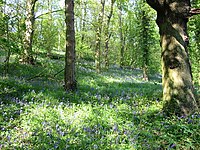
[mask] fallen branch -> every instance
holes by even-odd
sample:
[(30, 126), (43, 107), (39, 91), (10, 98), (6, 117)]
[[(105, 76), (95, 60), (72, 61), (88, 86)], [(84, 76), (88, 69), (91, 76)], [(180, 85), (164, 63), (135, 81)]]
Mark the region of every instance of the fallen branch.
[(61, 70), (52, 76), (55, 77), (56, 76), (63, 71), (65, 70), (63, 69)]
[(43, 72), (44, 74), (45, 70), (45, 68), (43, 71), (34, 76), (27, 79), (28, 81), (36, 78), (44, 76)]
[(29, 81), (36, 78), (43, 77), (49, 77), (54, 78), (63, 71), (65, 70), (63, 69), (59, 71), (53, 75), (46, 75), (42, 74), (45, 72), (45, 68), (43, 71), (34, 76), (27, 79)]

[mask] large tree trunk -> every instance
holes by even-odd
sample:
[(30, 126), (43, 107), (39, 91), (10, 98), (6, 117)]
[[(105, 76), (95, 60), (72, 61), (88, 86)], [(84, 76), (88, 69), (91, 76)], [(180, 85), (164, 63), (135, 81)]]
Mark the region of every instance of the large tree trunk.
[(159, 26), (160, 32), (162, 52), (162, 78), (163, 90), (164, 110), (169, 113), (172, 114), (188, 115), (198, 110), (197, 100), (195, 97), (190, 63), (188, 53), (187, 47), (189, 40), (187, 32), (187, 25), (190, 9), (190, 0), (181, 0), (183, 1), (177, 0), (147, 0), (148, 4), (157, 11), (157, 25)]
[(34, 26), (35, 18), (34, 14), (35, 2), (36, 4), (37, 0), (27, 0), (26, 7), (26, 18), (25, 22), (26, 28), (24, 40), (24, 47), (23, 62), (31, 64), (34, 64), (33, 54), (32, 49), (32, 45), (34, 30)]
[(74, 0), (65, 0), (65, 5), (66, 27), (66, 48), (65, 65), (65, 71), (64, 78), (65, 84), (64, 86), (65, 90), (69, 91), (73, 91), (76, 90), (77, 86), (75, 78), (75, 38), (74, 21)]

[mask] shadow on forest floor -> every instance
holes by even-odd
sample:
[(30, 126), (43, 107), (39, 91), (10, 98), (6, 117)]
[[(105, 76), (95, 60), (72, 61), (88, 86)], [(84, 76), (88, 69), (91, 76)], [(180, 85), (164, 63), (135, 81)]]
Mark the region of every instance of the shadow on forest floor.
[[(45, 70), (45, 66), (35, 66), (19, 64), (10, 64), (10, 73), (7, 77), (1, 78), (0, 82), (1, 90), (1, 97), (3, 101), (8, 102), (12, 97), (16, 97), (22, 99), (27, 95), (31, 95), (31, 93), (40, 93), (45, 94), (54, 99), (62, 101), (62, 100), (70, 98), (70, 102), (76, 103), (89, 102), (97, 102), (99, 101), (99, 97), (106, 97), (106, 101), (103, 103), (111, 102), (118, 97), (123, 100), (136, 98), (143, 97), (156, 100), (160, 99), (161, 93), (160, 76), (155, 76), (151, 78), (155, 78), (149, 82), (142, 81), (141, 70), (137, 69), (133, 70), (128, 69), (112, 68), (109, 72), (105, 72), (100, 74), (96, 74), (94, 70), (79, 66), (77, 75), (78, 81), (78, 89), (76, 93), (65, 93), (62, 86), (63, 82), (62, 80), (63, 72), (62, 72), (55, 77), (51, 74), (56, 74), (59, 69), (55, 64), (51, 64), (49, 68)], [(70, 95), (74, 95), (72, 100)]]
[(142, 72), (138, 69), (120, 69), (116, 67), (111, 68), (108, 72), (104, 72), (100, 74), (96, 74), (91, 63), (85, 62), (78, 64), (77, 70), (78, 90), (74, 93), (66, 93), (63, 89), (63, 72), (57, 74), (64, 66), (60, 60), (49, 60), (42, 64), (33, 66), (18, 64), (10, 64), (10, 74), (6, 77), (0, 78), (0, 93), (1, 107), (0, 111), (1, 115), (0, 126), (0, 148), (5, 149), (9, 148), (18, 149), (104, 149), (155, 149), (188, 148), (199, 147), (199, 130), (198, 126), (199, 120), (198, 116), (193, 116), (193, 118), (176, 118), (170, 119), (164, 116), (162, 112), (162, 107), (161, 96), (162, 92), (161, 85), (161, 79), (159, 75), (152, 76), (150, 82), (146, 82), (142, 81)]

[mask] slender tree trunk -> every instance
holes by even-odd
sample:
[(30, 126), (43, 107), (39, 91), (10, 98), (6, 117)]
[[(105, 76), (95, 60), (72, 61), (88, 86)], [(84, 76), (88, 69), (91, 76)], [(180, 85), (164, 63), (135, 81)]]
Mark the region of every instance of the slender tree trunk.
[(149, 80), (148, 73), (148, 68), (149, 52), (149, 47), (147, 43), (146, 45), (148, 38), (148, 28), (146, 27), (148, 22), (148, 18), (146, 17), (145, 12), (146, 11), (142, 10), (142, 43), (143, 41), (142, 45), (142, 49), (143, 55), (142, 61), (143, 65), (142, 63), (143, 73), (143, 80), (147, 81)]
[[(85, 1), (83, 1), (83, 15), (81, 19), (82, 19), (81, 23), (82, 21), (82, 30), (81, 31), (83, 32), (81, 36), (81, 46), (84, 42), (85, 38), (86, 24), (85, 22), (87, 13), (87, 2)], [(82, 49), (82, 46), (81, 47)]]
[(38, 0), (27, 0), (26, 7), (26, 18), (25, 22), (26, 28), (24, 40), (24, 47), (23, 62), (31, 64), (34, 64), (34, 61), (32, 49), (32, 45), (34, 30), (34, 24), (35, 20), (34, 11), (35, 5), (37, 1)]
[[(9, 25), (9, 16), (7, 20), (6, 18), (6, 33), (7, 47), (7, 53), (6, 60), (3, 62), (5, 62), (4, 71), (4, 76), (8, 76), (7, 75), (9, 71), (9, 65), (11, 52), (10, 47), (10, 40)], [(6, 5), (6, 0), (5, 3)]]
[(162, 52), (162, 73), (163, 95), (163, 99), (165, 103), (164, 108), (168, 114), (174, 114), (187, 115), (193, 113), (194, 111), (198, 111), (198, 99), (195, 98), (191, 69), (187, 48), (188, 42), (187, 26), (188, 18), (191, 14), (190, 13), (190, 0), (167, 0), (169, 1), (163, 0), (147, 0), (148, 4), (157, 11), (157, 25), (159, 26), (160, 32)]
[(99, 73), (101, 69), (101, 61), (100, 63), (101, 59), (101, 40), (102, 26), (104, 14), (105, 0), (101, 0), (101, 5), (102, 7), (98, 17), (98, 22), (96, 34), (96, 44), (95, 48), (96, 50), (95, 54), (95, 58), (96, 72)]
[(125, 40), (123, 35), (123, 31), (122, 26), (123, 28), (122, 21), (122, 8), (121, 3), (120, 1), (119, 8), (119, 15), (118, 13), (119, 17), (119, 25), (120, 39), (120, 67), (122, 68), (124, 65), (124, 54), (125, 44)]
[[(17, 33), (18, 41), (20, 44), (19, 43), (20, 47), (21, 48), (22, 48), (21, 45), (23, 45), (23, 36), (25, 36), (21, 33), (23, 33), (23, 28), (21, 26), (22, 17), (23, 16), (19, 15), (17, 17), (18, 22), (17, 23)], [(17, 14), (20, 14), (20, 7), (23, 7), (21, 6), (20, 5), (20, 0), (16, 0), (17, 6)]]
[(75, 38), (74, 21), (74, 0), (65, 0), (65, 5), (66, 27), (66, 48), (65, 63), (64, 80), (65, 84), (64, 87), (66, 91), (75, 91), (77, 87), (77, 85), (75, 77)]
[[(48, 15), (48, 24), (47, 22), (48, 26), (49, 32), (52, 32), (53, 17), (51, 11), (52, 13), (52, 7), (51, 3), (52, 5), (52, 0), (48, 0), (47, 4), (48, 2), (48, 12), (50, 12)], [(48, 42), (46, 43), (48, 43), (47, 48), (47, 56), (50, 57), (51, 57), (52, 49), (52, 44)], [(49, 40), (51, 43), (52, 37), (48, 37), (50, 38)], [(53, 33), (49, 33), (51, 34)]]
[[(79, 23), (79, 25), (78, 25), (80, 29), (81, 36), (80, 37), (79, 43), (76, 44), (81, 46), (79, 46), (80, 48), (78, 49), (83, 50), (85, 48), (86, 42), (85, 36), (86, 34), (86, 30), (87, 32), (86, 28), (86, 24), (87, 8), (87, 0), (81, 0), (81, 2), (79, 6), (81, 8), (80, 12), (81, 10), (81, 17)], [(77, 57), (80, 58), (82, 57), (82, 53), (80, 52)]]
[(105, 68), (108, 69), (109, 67), (109, 61), (108, 57), (109, 49), (109, 43), (111, 35), (112, 34), (110, 30), (109, 32), (110, 23), (113, 13), (113, 8), (115, 1), (116, 0), (111, 0), (111, 4), (110, 13), (109, 13), (106, 27), (105, 32), (106, 37), (105, 42)]

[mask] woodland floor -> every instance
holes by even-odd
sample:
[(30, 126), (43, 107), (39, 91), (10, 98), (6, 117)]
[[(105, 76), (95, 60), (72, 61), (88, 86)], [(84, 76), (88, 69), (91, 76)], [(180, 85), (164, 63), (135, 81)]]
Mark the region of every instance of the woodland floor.
[[(109, 71), (105, 71), (99, 74), (95, 73), (94, 64), (88, 61), (80, 60), (77, 63), (77, 74), (78, 90), (74, 93), (66, 93), (63, 89), (63, 72), (58, 73), (64, 66), (64, 57), (61, 55), (51, 59), (44, 57), (37, 58), (38, 63), (34, 66), (15, 63), (10, 63), (9, 73), (6, 77), (0, 76), (0, 149), (5, 150), (9, 149), (46, 150), (57, 149), (62, 150), (66, 149), (73, 150), (125, 150), (150, 149), (157, 150), (174, 149), (195, 150), (200, 149), (200, 115), (196, 114), (186, 117), (180, 117), (174, 116), (170, 117), (166, 117), (162, 111), (162, 102), (161, 98), (162, 94), (161, 79), (160, 74), (150, 76), (150, 81), (146, 82), (142, 80), (142, 72), (138, 69), (121, 69), (116, 66), (112, 66)], [(1, 74), (3, 71), (3, 62), (0, 65)]]

